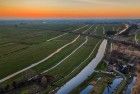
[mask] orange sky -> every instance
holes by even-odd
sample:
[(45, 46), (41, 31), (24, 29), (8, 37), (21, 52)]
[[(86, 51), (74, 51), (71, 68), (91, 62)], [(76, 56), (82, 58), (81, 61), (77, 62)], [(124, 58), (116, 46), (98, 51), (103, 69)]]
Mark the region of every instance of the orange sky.
[[(95, 0), (93, 3), (93, 0), (51, 0), (53, 1), (49, 0), (0, 0), (0, 17), (6, 17), (17, 18), (15, 17), (24, 18), (40, 18), (63, 17), (102, 17), (130, 17), (139, 18), (140, 16), (140, 5), (139, 7), (140, 1), (138, 0), (124, 0), (123, 2), (118, 0), (118, 2), (114, 0)], [(127, 2), (129, 3), (126, 3)]]

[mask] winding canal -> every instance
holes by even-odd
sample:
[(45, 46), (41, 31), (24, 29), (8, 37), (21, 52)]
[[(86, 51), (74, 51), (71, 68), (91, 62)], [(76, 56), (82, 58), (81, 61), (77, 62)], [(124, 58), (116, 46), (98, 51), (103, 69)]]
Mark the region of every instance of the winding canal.
[(107, 40), (106, 39), (104, 40), (103, 41), (100, 46), (98, 50), (98, 53), (97, 53), (95, 58), (86, 66), (83, 70), (69, 81), (61, 87), (60, 88), (57, 92), (56, 94), (67, 94), (71, 92), (72, 90), (78, 86), (87, 79), (88, 79), (89, 76), (93, 74), (92, 73), (96, 70), (94, 70), (101, 61), (104, 56), (106, 47), (107, 45)]

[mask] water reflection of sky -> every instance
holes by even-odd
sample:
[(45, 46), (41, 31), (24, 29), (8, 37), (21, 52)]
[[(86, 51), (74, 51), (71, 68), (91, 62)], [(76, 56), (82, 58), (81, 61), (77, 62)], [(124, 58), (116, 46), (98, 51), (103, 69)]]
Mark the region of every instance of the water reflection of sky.
[(90, 94), (92, 91), (94, 86), (92, 85), (87, 86), (84, 90), (82, 90), (80, 94)]
[(106, 87), (103, 94), (112, 94), (122, 81), (124, 79), (122, 78), (117, 78), (115, 79), (114, 79), (111, 85), (109, 86), (111, 87)]
[(136, 78), (135, 76), (132, 81), (128, 86), (126, 91), (125, 94), (131, 94), (132, 93), (132, 89), (135, 84)]
[(88, 79), (88, 78), (94, 71), (94, 70), (99, 63), (102, 59), (104, 57), (104, 53), (106, 48), (107, 42), (107, 40), (103, 40), (103, 41), (100, 46), (98, 52), (96, 56), (83, 70), (69, 81), (65, 84), (58, 90), (56, 94), (67, 94), (71, 92), (72, 90), (78, 86), (87, 79)]

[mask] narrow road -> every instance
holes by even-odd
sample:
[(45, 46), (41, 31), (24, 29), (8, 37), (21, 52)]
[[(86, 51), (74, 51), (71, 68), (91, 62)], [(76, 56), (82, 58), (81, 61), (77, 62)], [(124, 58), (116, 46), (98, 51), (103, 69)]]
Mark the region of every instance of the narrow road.
[(135, 34), (135, 43), (138, 44), (137, 34)]
[(126, 28), (125, 28), (116, 34), (117, 35), (119, 35), (126, 31), (129, 27), (129, 25), (127, 24), (125, 24)]
[(47, 60), (53, 56), (57, 53), (59, 52), (66, 47), (74, 43), (75, 41), (76, 43), (76, 41), (80, 36), (79, 34), (74, 40), (66, 44), (60, 48), (58, 49), (54, 52), (45, 58), (36, 63), (33, 64), (25, 68), (10, 75), (9, 75), (6, 77), (0, 80), (0, 84), (1, 83), (19, 74), (25, 71), (34, 67), (43, 62)]
[[(42, 72), (42, 74), (47, 72), (53, 69), (62, 63), (63, 61), (70, 57), (71, 55), (74, 54), (78, 49), (81, 48), (84, 44), (87, 43), (88, 40), (88, 37), (87, 36), (85, 42), (84, 42), (71, 53), (63, 59), (57, 64), (54, 66)], [(93, 25), (83, 32), (84, 33), (91, 29)], [(85, 25), (84, 27), (88, 26), (88, 25)], [(73, 31), (79, 30), (79, 29), (77, 29)], [(81, 29), (81, 28), (80, 28)], [(80, 35), (79, 35), (80, 36)]]
[(84, 34), (85, 33), (93, 27), (93, 25), (91, 26), (86, 30), (82, 33)]
[(95, 34), (97, 30), (98, 26), (97, 25), (94, 29), (94, 31), (89, 34)]
[(95, 46), (92, 51), (86, 59), (82, 62), (81, 63), (81, 64), (76, 67), (76, 68), (63, 78), (57, 81), (56, 83), (62, 80), (63, 79), (65, 79), (73, 73), (75, 72), (73, 71), (75, 71), (85, 62), (89, 59), (94, 52), (98, 45), (99, 45), (100, 41), (95, 45)]
[[(47, 40), (47, 41), (51, 41), (61, 37), (69, 33), (65, 33), (60, 35), (59, 35), (53, 38)], [(73, 32), (77, 31), (88, 26), (89, 25), (85, 25), (85, 26), (78, 28), (72, 31)]]
[[(67, 75), (63, 78), (57, 81), (57, 82), (61, 81), (61, 80), (66, 78), (79, 68), (85, 61), (89, 59), (94, 52), (100, 42), (100, 40), (95, 46), (92, 51), (86, 59), (77, 67)], [(97, 27), (97, 25), (94, 30), (94, 33), (96, 31)], [(92, 24), (92, 26), (93, 26), (93, 25)]]
[(72, 55), (80, 48), (85, 44), (87, 43), (88, 39), (86, 36), (86, 40), (78, 47), (73, 51), (71, 52), (73, 53), (71, 53), (67, 56), (54, 66), (48, 69), (41, 73), (45, 73), (53, 69), (59, 65), (68, 58)]
[(102, 71), (99, 70), (94, 72), (98, 73), (102, 73), (114, 75), (114, 73), (112, 72), (104, 71), (100, 70)]
[(95, 35), (99, 26), (96, 26), (94, 30)]
[(53, 38), (47, 40), (47, 41), (51, 41), (63, 36), (69, 33), (64, 33), (64, 34), (57, 36)]
[(79, 30), (83, 28), (89, 26), (87, 25), (84, 26), (73, 31), (74, 32)]
[[(45, 61), (50, 58), (57, 53), (61, 51), (61, 50), (75, 42), (76, 42), (76, 41), (80, 36), (79, 34), (74, 40), (66, 44), (60, 48), (58, 49), (47, 57), (43, 59), (38, 62), (31, 65), (27, 67), (12, 74), (7, 76), (8, 77), (6, 77), (2, 79), (0, 79), (0, 83), (1, 83), (19, 74), (27, 70), (32, 68)], [(50, 41), (56, 39), (65, 35), (69, 33), (65, 33), (63, 34), (58, 36), (50, 39), (46, 41)], [(74, 32), (88, 26), (89, 25), (86, 25), (84, 26), (74, 30), (73, 32)]]
[(114, 71), (119, 74), (119, 75), (123, 77), (124, 80), (128, 80), (127, 79), (124, 74), (123, 74), (120, 72), (116, 70), (112, 70)]
[(93, 71), (94, 73), (94, 70), (100, 62), (104, 56), (105, 51), (107, 43), (107, 40), (103, 40), (103, 41), (100, 46), (98, 50), (98, 53), (97, 53), (95, 58), (85, 67), (82, 71), (69, 81), (65, 84), (58, 90), (56, 94), (67, 94), (71, 92), (72, 90), (78, 86), (87, 79), (88, 79), (89, 76), (92, 75)]
[(105, 35), (105, 29), (103, 25), (103, 35)]

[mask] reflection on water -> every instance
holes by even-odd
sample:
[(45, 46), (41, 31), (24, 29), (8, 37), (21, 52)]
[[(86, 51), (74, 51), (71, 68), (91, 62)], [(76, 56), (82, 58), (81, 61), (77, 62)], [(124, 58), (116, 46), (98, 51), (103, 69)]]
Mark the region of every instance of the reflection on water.
[(117, 89), (121, 82), (122, 82), (123, 78), (117, 78), (113, 80), (112, 84), (106, 87), (103, 93), (104, 94), (111, 94)]
[(132, 94), (132, 91), (134, 84), (135, 86), (136, 78), (135, 76), (132, 81), (127, 87), (126, 92), (125, 90), (125, 94)]
[(80, 94), (90, 94), (92, 91), (94, 86), (92, 85), (87, 86), (84, 90), (82, 90)]
[(72, 90), (78, 86), (88, 78), (94, 71), (94, 70), (97, 66), (104, 56), (105, 51), (107, 43), (107, 40), (103, 40), (103, 41), (100, 46), (98, 50), (98, 52), (96, 56), (83, 70), (77, 75), (73, 78), (60, 88), (56, 94), (67, 94), (72, 91)]

